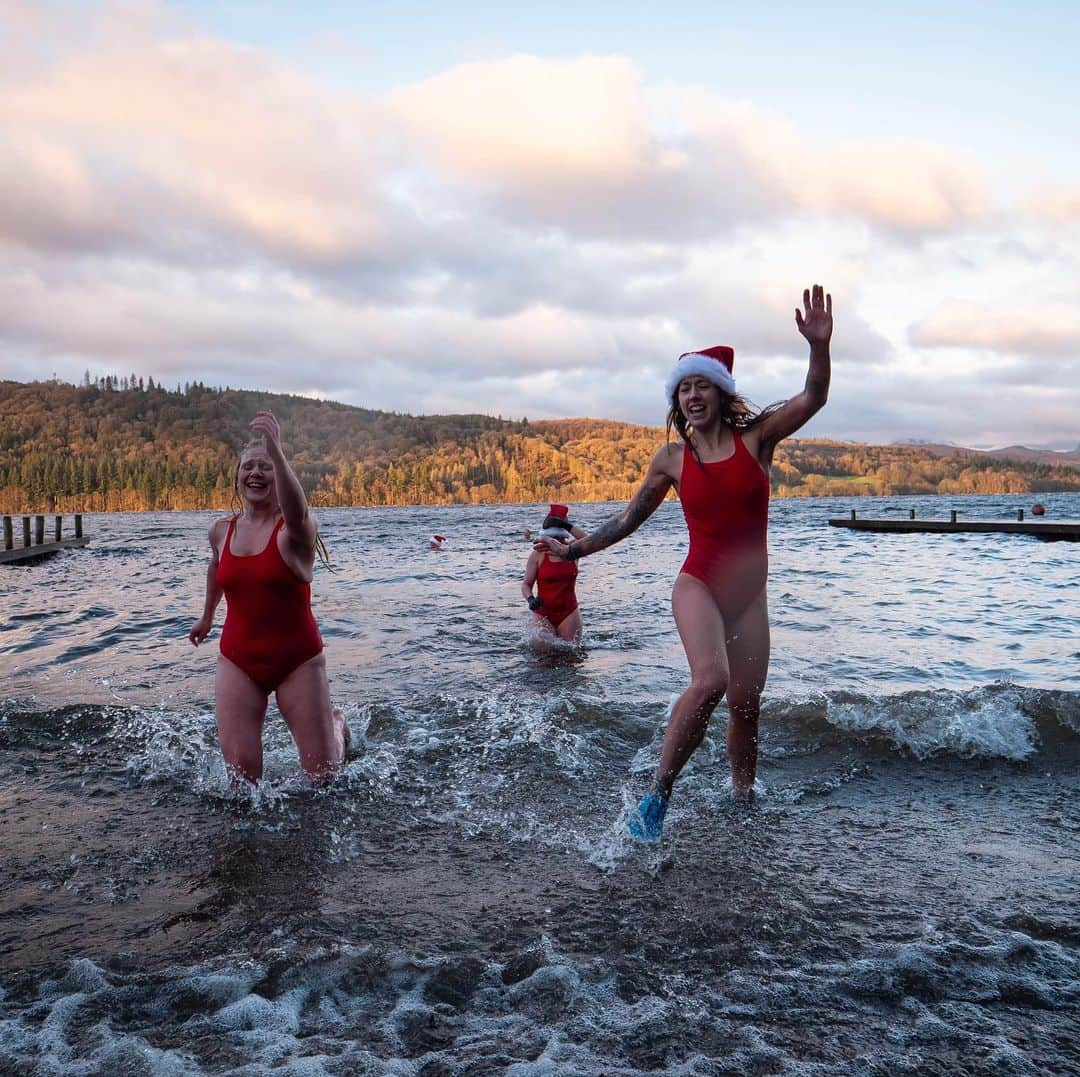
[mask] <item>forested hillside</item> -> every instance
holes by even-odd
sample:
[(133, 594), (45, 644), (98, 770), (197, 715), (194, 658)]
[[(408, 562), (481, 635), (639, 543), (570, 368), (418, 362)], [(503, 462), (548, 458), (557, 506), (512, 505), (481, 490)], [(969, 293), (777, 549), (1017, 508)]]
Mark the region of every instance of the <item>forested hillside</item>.
[[(665, 432), (661, 429), (598, 420), (512, 421), (479, 415), (413, 417), (299, 397), (192, 385), (167, 388), (148, 380), (108, 377), (76, 386), (56, 381), (32, 383), (0, 382), (0, 512), (223, 508), (232, 503), (232, 482), (238, 454), (247, 440), (247, 422), (259, 408), (270, 407), (282, 422), (288, 455), (315, 506), (625, 500), (631, 495)], [(791, 440), (778, 450), (771, 480), (776, 496), (927, 493), (983, 493), (1080, 490), (1080, 469), (997, 459), (978, 452), (943, 458), (914, 445), (877, 446), (815, 440)]]

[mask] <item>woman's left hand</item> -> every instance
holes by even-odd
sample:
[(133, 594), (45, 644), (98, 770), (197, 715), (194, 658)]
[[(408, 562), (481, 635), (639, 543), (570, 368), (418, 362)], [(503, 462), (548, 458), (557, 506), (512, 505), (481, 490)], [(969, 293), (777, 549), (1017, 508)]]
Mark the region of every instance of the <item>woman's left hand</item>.
[(546, 553), (558, 560), (564, 560), (569, 549), (569, 545), (561, 542), (551, 537), (545, 537), (539, 539), (534, 542), (533, 548), (535, 552)]
[(833, 326), (832, 317), (832, 303), (830, 294), (826, 294), (821, 286), (815, 284), (812, 289), (804, 289), (803, 298), (804, 311), (795, 310), (795, 316), (798, 329), (811, 345), (818, 344), (827, 344), (830, 340)]
[(280, 447), (280, 424), (270, 411), (260, 411), (250, 423), (250, 428), (257, 433), (262, 435), (268, 449), (272, 446)]

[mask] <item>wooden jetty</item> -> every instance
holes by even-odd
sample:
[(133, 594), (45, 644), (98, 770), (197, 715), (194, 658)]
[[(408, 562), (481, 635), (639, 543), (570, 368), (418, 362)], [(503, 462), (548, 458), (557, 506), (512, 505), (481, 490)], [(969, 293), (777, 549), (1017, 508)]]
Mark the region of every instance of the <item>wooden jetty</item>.
[(65, 538), (63, 534), (63, 515), (55, 515), (50, 540), (46, 542), (45, 515), (22, 515), (21, 544), (16, 544), (13, 517), (9, 515), (3, 516), (3, 547), (0, 551), (0, 564), (23, 563), (47, 557), (63, 549), (86, 546), (90, 540), (83, 535), (82, 514), (74, 514), (73, 535)]
[(951, 510), (949, 520), (939, 519), (916, 518), (915, 510), (911, 509), (907, 518), (859, 518), (853, 508), (849, 517), (829, 518), (828, 525), (864, 531), (894, 533), (999, 533), (1033, 535), (1045, 540), (1080, 541), (1080, 520), (1025, 520), (1023, 508), (1018, 510), (1016, 519), (960, 519), (957, 510)]

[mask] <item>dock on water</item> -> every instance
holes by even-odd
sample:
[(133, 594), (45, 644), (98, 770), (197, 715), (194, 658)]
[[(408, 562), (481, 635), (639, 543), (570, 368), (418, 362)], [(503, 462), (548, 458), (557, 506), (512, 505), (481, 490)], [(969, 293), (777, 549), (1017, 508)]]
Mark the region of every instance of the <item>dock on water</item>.
[(21, 543), (17, 544), (13, 516), (3, 515), (3, 548), (0, 552), (0, 564), (24, 563), (47, 557), (64, 549), (82, 547), (89, 543), (89, 539), (83, 535), (83, 525), (82, 514), (73, 514), (73, 534), (64, 538), (63, 515), (55, 515), (49, 538), (46, 542), (46, 516), (42, 514), (21, 516)]
[(890, 533), (999, 533), (1033, 535), (1045, 540), (1066, 541), (1080, 541), (1080, 520), (1026, 520), (1023, 509), (1018, 509), (1016, 519), (962, 519), (956, 510), (951, 510), (949, 519), (917, 518), (915, 509), (909, 510), (908, 518), (861, 518), (853, 508), (849, 517), (829, 518), (828, 525), (864, 531)]

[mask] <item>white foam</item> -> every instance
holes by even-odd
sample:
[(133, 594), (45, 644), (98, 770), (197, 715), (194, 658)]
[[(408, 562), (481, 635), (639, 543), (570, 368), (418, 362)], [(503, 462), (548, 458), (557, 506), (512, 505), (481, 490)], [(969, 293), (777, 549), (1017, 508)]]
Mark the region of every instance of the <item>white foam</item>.
[(1010, 685), (959, 691), (939, 690), (876, 698), (868, 697), (828, 699), (826, 703), (826, 720), (842, 730), (882, 733), (895, 744), (921, 759), (942, 752), (971, 757), (1003, 758), (1018, 761), (1028, 758), (1037, 750), (1038, 736), (1034, 724), (1024, 711), (1022, 690)]
[[(766, 953), (746, 967), (698, 976), (656, 970), (656, 988), (627, 1001), (610, 963), (565, 957), (545, 935), (518, 979), (509, 964), (472, 962), (451, 974), (466, 977), (459, 1000), (431, 1002), (430, 987), (448, 959), (381, 954), (372, 948), (342, 947), (290, 956), (282, 949), (271, 954), (278, 971), (268, 981), (266, 965), (239, 958), (230, 968), (193, 967), (151, 977), (107, 975), (90, 961), (75, 962), (63, 978), (42, 983), (36, 1000), (20, 1010), (0, 995), (0, 1070), (79, 1075), (137, 1072), (183, 1075), (207, 1073), (198, 1060), (204, 1052), (216, 1057), (224, 1046), (240, 1057), (232, 1072), (257, 1074), (271, 1070), (314, 1077), (335, 1072), (413, 1074), (426, 1067), (453, 1073), (498, 1057), (508, 1073), (523, 1075), (643, 1071), (629, 1061), (667, 1039), (681, 1046), (681, 1056), (668, 1059), (665, 1073), (744, 1072), (766, 1069), (794, 1073), (832, 1072), (825, 1063), (794, 1056), (785, 1018), (795, 1013), (818, 1026), (840, 1010), (848, 1023), (861, 1017), (889, 1027), (864, 1058), (870, 1068), (896, 1070), (896, 1063), (960, 1045), (973, 1057), (997, 1059), (1003, 1072), (1029, 1073), (1030, 1060), (1009, 1038), (1018, 1000), (1032, 1000), (1038, 1011), (1067, 1016), (1080, 1002), (1080, 960), (1071, 948), (1016, 932), (983, 927), (977, 945), (930, 925), (922, 936), (905, 943), (873, 946), (849, 959), (782, 964)], [(169, 1023), (169, 1050), (155, 1044), (153, 1029)], [(90, 1006), (108, 1016), (88, 1027), (84, 1016)], [(438, 1046), (424, 1049), (428, 1027), (439, 1028)], [(176, 1004), (190, 1014), (195, 1000), (198, 1012), (176, 1021)], [(705, 1053), (719, 1042), (726, 1046), (718, 1059)], [(508, 1048), (519, 1061), (506, 1064)]]

